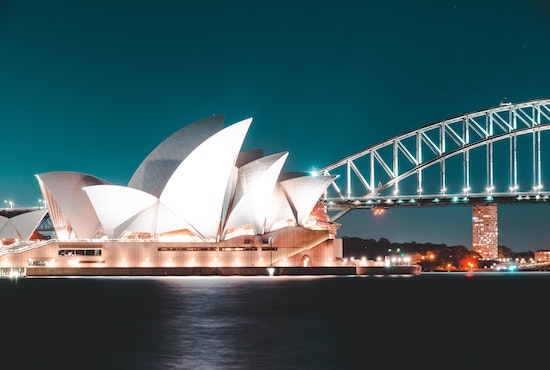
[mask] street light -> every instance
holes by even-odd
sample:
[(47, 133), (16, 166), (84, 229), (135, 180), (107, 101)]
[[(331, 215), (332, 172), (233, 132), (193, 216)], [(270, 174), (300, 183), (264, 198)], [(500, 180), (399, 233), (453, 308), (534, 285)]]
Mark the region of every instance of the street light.
[(273, 238), (272, 235), (269, 235), (268, 240), (269, 245), (270, 243), (270, 266), (273, 266), (272, 261), (273, 242)]
[(270, 235), (268, 237), (268, 242), (270, 246), (270, 263), (268, 268), (267, 268), (269, 275), (269, 276), (273, 276), (275, 271), (275, 267), (273, 265), (272, 261), (273, 243), (273, 237), (274, 236)]
[[(38, 199), (39, 204), (41, 203), (43, 204), (43, 208), (46, 208), (46, 200), (42, 199)], [(41, 206), (38, 207), (41, 208)]]

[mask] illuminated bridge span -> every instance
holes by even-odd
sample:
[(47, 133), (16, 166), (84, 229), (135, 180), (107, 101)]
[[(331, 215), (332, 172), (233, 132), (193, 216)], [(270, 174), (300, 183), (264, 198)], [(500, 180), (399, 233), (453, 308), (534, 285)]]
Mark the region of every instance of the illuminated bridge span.
[(337, 175), (321, 199), (334, 221), (353, 209), (422, 205), (534, 202), (550, 202), (550, 192), (545, 190), (543, 184), (549, 182), (550, 171), (545, 171), (544, 162), (550, 164), (550, 142), (545, 149), (542, 142), (550, 140), (550, 98), (514, 104), (504, 101), (497, 107), (475, 112), (427, 125), (368, 148), (321, 169), (317, 173)]

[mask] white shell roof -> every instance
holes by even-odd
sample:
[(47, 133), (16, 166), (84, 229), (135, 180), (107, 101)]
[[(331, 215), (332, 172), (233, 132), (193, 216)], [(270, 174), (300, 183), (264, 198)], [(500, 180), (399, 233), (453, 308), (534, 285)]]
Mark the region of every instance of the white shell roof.
[(21, 240), (25, 241), (29, 240), (33, 233), (47, 213), (47, 209), (40, 209), (34, 211), (26, 212), (13, 217), (10, 220), (11, 222), (17, 230), (21, 237)]
[(305, 176), (297, 177), (282, 181), (280, 183), (294, 212), (296, 220), (299, 225), (303, 225), (312, 211), (315, 205), (335, 176), (331, 175), (323, 176)]
[(190, 226), (176, 215), (166, 206), (157, 199), (156, 203), (132, 217), (115, 229), (116, 235), (120, 235), (125, 231), (145, 231), (154, 234), (160, 234), (172, 231), (186, 229), (190, 229)]
[(292, 220), (297, 223), (295, 217), (294, 213), (288, 201), (287, 197), (279, 182), (273, 192), (272, 202), (272, 206), (269, 211), (266, 222), (266, 232), (272, 231), (273, 225), (276, 221)]
[[(96, 177), (78, 172), (48, 172), (36, 175), (52, 221), (57, 233), (73, 231), (77, 238), (84, 239), (100, 236), (102, 230), (110, 239), (119, 238), (129, 231), (150, 233), (155, 235), (180, 230), (189, 230), (205, 241), (221, 240), (229, 230), (243, 226), (252, 227), (255, 234), (263, 234), (282, 227), (305, 224), (314, 207), (334, 176), (322, 176), (312, 177), (302, 173), (281, 173), (282, 169), (288, 156), (287, 152), (263, 156), (263, 150), (240, 151), (252, 121), (251, 117), (223, 129), (223, 114), (200, 120), (178, 131), (166, 139), (151, 152), (138, 168), (127, 186), (118, 186)], [(17, 228), (11, 220), (0, 219), (0, 234), (18, 238), (28, 234), (31, 227), (39, 217), (39, 213), (17, 220)]]
[(33, 233), (47, 213), (47, 209), (38, 209), (40, 210), (30, 211), (8, 218), (0, 215), (0, 238), (2, 239), (11, 238), (25, 241), (29, 240)]
[(244, 225), (252, 224), (255, 233), (260, 234), (265, 233), (267, 217), (273, 205), (273, 195), (280, 173), (289, 153), (279, 153), (264, 157), (248, 163), (239, 168), (238, 182), (233, 202), (233, 206), (225, 230)]
[(173, 173), (160, 196), (160, 200), (178, 216), (187, 221), (198, 235), (207, 240), (215, 240), (219, 233), (223, 214), (226, 214), (230, 199), (227, 198), (228, 188), (233, 184), (235, 163), (252, 120), (249, 118), (234, 124), (213, 135), (202, 143), (192, 152), (185, 159)]
[(22, 240), (22, 236), (21, 235), (16, 228), (9, 218), (2, 216), (0, 216), (0, 238), (3, 239), (17, 239)]
[(252, 150), (244, 151), (239, 153), (235, 166), (239, 168), (246, 164), (258, 159), (262, 158), (264, 156), (263, 151), (262, 149), (254, 149)]
[(161, 143), (147, 156), (136, 170), (129, 182), (127, 186), (144, 191), (153, 195), (159, 197), (168, 181), (182, 161), (194, 150), (206, 140), (223, 128), (224, 115), (216, 115), (195, 122), (179, 130), (167, 138)]
[[(139, 190), (122, 186), (114, 185), (96, 185), (82, 188), (87, 194), (93, 206), (106, 235), (110, 238), (118, 238), (121, 234), (115, 233), (115, 229), (144, 210), (156, 204), (158, 199), (155, 196)], [(153, 229), (152, 223), (146, 230), (148, 231)]]
[(104, 231), (109, 238), (118, 238), (126, 231), (132, 231), (147, 232), (153, 234), (188, 228), (189, 226), (175, 215), (154, 196), (143, 191), (127, 187), (114, 185), (98, 185), (86, 187), (83, 190), (87, 193), (100, 221)]
[(48, 172), (35, 175), (37, 177), (43, 197), (47, 202), (46, 204), (55, 229), (59, 236), (59, 230), (65, 230), (69, 225), (79, 239), (83, 239), (92, 238), (100, 228), (99, 220), (86, 193), (81, 188), (92, 185), (108, 184), (110, 183), (97, 177), (77, 172), (60, 171), (58, 172)]

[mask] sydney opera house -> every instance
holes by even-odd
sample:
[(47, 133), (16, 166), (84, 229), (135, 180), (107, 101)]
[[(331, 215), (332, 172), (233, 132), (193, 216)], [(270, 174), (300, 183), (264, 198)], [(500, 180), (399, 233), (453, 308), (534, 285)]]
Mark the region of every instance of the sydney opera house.
[[(337, 224), (331, 221), (319, 201), (334, 177), (282, 172), (288, 152), (265, 155), (262, 150), (242, 151), (242, 146), (253, 119), (247, 119), (224, 127), (224, 115), (215, 115), (183, 127), (160, 143), (141, 163), (126, 186), (116, 185), (92, 175), (76, 172), (48, 172), (35, 175), (47, 207), (8, 217), (0, 216), (0, 267), (4, 269), (135, 268), (312, 266), (333, 266), (342, 255), (342, 241), (336, 237)], [(44, 237), (36, 229), (47, 217), (54, 231), (51, 237)]]

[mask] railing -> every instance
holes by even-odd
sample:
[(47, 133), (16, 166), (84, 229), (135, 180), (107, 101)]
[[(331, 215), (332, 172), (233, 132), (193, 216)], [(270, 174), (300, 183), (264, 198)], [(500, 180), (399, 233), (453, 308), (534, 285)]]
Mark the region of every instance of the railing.
[(34, 241), (16, 242), (4, 247), (0, 249), (0, 256), (8, 254), (18, 253), (22, 253), (26, 251), (42, 247), (55, 242), (58, 240), (48, 240), (44, 241), (42, 240), (40, 241)]

